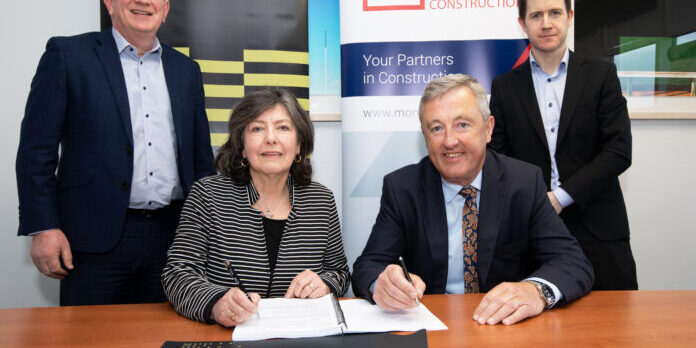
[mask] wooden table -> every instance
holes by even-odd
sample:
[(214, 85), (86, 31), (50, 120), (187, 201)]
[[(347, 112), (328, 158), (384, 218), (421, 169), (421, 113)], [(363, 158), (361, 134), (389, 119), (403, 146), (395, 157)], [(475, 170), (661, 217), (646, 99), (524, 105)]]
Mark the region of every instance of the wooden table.
[[(551, 310), (538, 317), (510, 326), (493, 326), (479, 325), (470, 318), (482, 295), (426, 295), (422, 302), (448, 326), (450, 330), (428, 332), (429, 347), (581, 347), (595, 346), (652, 347), (696, 347), (696, 291), (627, 291), (623, 292), (595, 292), (565, 307)], [(160, 347), (165, 340), (180, 341), (205, 341), (230, 340), (231, 329), (191, 321), (176, 314), (169, 304), (145, 304), (141, 305), (128, 305), (8, 309), (0, 310), (0, 347)]]

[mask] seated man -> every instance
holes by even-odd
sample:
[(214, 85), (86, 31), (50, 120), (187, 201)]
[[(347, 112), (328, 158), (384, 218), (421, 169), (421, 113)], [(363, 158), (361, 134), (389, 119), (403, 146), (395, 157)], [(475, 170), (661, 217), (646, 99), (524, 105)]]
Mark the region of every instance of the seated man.
[[(577, 242), (570, 234), (548, 200), (544, 180), (538, 167), (486, 150), (494, 125), (494, 119), (490, 114), (485, 90), (475, 78), (462, 74), (446, 76), (430, 82), (426, 88), (419, 107), (421, 125), (429, 155), (416, 164), (407, 166), (387, 175), (384, 179), (380, 210), (365, 249), (354, 265), (353, 286), (355, 294), (371, 300), (385, 310), (397, 310), (414, 307), (423, 293), (465, 293), (488, 292), (474, 312), (473, 319), (482, 324), (511, 324), (539, 314), (546, 308), (575, 300), (590, 291), (594, 276), (592, 268)], [(401, 267), (397, 265), (399, 256), (403, 256), (413, 283), (407, 280)]]

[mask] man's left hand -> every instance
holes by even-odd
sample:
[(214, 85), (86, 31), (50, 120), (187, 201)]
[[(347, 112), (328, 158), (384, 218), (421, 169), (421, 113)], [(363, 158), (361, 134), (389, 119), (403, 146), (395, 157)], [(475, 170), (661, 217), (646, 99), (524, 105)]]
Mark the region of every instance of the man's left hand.
[(518, 282), (512, 283), (506, 282), (498, 285), (488, 292), (476, 309), (472, 318), (480, 324), (485, 324), (494, 325), (501, 322), (506, 325), (510, 325), (518, 322), (526, 318), (539, 315), (545, 309), (545, 303), (541, 298), (537, 289), (533, 284), (526, 282)]
[(563, 207), (551, 190), (547, 192), (549, 200), (555, 210), (557, 214), (560, 214), (563, 209)]

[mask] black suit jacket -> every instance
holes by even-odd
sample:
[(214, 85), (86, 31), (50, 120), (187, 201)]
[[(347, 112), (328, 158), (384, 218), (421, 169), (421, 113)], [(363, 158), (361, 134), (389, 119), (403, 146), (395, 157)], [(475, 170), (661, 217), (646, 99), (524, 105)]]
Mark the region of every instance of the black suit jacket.
[[(22, 124), (16, 167), (20, 209), (19, 235), (48, 229), (61, 228), (66, 235), (74, 251), (89, 252), (103, 252), (113, 247), (121, 235), (129, 202), (133, 168), (133, 140), (129, 104), (124, 76), (112, 31), (108, 30), (100, 33), (88, 33), (71, 37), (57, 37), (49, 40), (32, 83)], [(200, 69), (194, 61), (169, 47), (162, 44), (162, 63), (170, 99), (177, 146), (177, 164), (180, 182), (186, 194), (195, 180), (215, 173), (212, 163), (209, 128), (204, 106), (204, 96)]]
[[(561, 111), (555, 157), (562, 187), (576, 202), (563, 210), (561, 216), (573, 232), (573, 224), (581, 224), (596, 237), (602, 240), (628, 239), (629, 230), (625, 204), (617, 177), (631, 165), (631, 133), (625, 98), (622, 96), (615, 66), (611, 63), (599, 60), (583, 58), (571, 52), (569, 58), (566, 84)], [(536, 165), (541, 168), (548, 188), (550, 184), (551, 163), (549, 150), (532, 78), (530, 60), (509, 72), (495, 78), (492, 85), (490, 107), (495, 120), (495, 126), (490, 147), (501, 153)]]
[[(483, 167), (481, 197), (479, 205), (478, 244), (479, 286), (484, 293), (503, 281), (519, 281), (527, 277), (539, 277), (554, 283), (564, 295), (563, 301), (571, 301), (587, 293), (595, 280), (592, 268), (578, 244), (555, 213), (546, 196), (546, 188), (539, 169), (526, 163), (501, 155), (489, 150)], [(444, 293), (447, 281), (448, 265), (448, 234), (444, 199), (440, 174), (427, 156), (417, 164), (407, 166), (385, 176), (380, 210), (365, 249), (353, 266), (353, 287), (355, 295), (372, 298), (368, 288), (389, 263), (397, 263), (398, 256), (403, 255), (409, 271), (420, 276), (426, 284), (426, 293)]]

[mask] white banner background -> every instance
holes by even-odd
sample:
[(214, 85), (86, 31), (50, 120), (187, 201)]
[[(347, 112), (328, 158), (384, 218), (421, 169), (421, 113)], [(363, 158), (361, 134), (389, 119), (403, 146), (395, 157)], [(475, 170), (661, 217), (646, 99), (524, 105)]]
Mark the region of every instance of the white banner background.
[[(386, 83), (366, 83), (366, 75), (378, 75), (382, 70), (396, 74), (408, 74), (413, 72), (436, 73), (467, 73), (489, 82), (494, 76), (477, 76), (476, 71), (502, 73), (510, 69), (526, 45), (526, 36), (518, 25), (516, 0), (456, 0), (452, 1), (408, 0), (340, 0), (342, 64), (343, 176), (343, 231), (346, 252), (350, 266), (362, 251), (370, 233), (379, 209), (383, 176), (405, 165), (417, 162), (426, 154), (417, 113), (420, 94), (426, 84)], [(425, 55), (453, 55), (454, 64), (422, 64), (410, 67), (392, 62), (377, 68), (371, 67), (364, 61), (370, 54), (387, 58), (398, 54)], [(422, 9), (408, 10), (364, 10), (364, 3), (369, 7), (393, 5), (422, 5)], [(461, 5), (457, 8), (439, 8), (448, 4)], [(501, 62), (500, 55), (506, 55), (505, 60)], [(472, 7), (473, 3), (485, 5)]]

